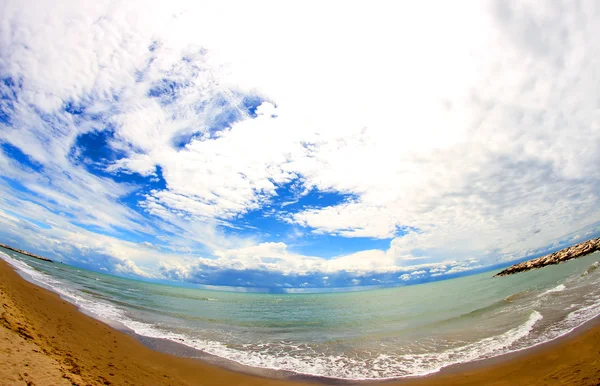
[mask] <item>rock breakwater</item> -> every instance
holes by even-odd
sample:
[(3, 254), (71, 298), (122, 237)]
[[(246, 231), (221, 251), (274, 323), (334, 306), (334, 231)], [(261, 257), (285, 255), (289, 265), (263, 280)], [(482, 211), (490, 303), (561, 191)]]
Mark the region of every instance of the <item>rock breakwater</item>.
[(494, 277), (501, 276), (505, 276), (534, 269), (541, 268), (545, 266), (558, 264), (562, 262), (581, 257), (592, 253), (596, 251), (600, 251), (600, 237), (599, 237), (566, 248), (541, 257), (540, 257), (516, 264), (494, 275)]
[(0, 247), (25, 255), (38, 259), (49, 262), (53, 262), (53, 261), (47, 258), (37, 255), (28, 252), (20, 249), (15, 248), (5, 244), (0, 243)]

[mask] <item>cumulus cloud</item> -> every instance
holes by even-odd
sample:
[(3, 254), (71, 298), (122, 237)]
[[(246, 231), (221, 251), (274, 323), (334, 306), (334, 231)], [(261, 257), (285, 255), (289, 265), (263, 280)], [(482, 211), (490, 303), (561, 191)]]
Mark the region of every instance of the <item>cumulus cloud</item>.
[[(458, 6), (443, 3), (343, 4), (344, 17), (338, 17), (340, 4), (308, 2), (296, 7), (275, 2), (202, 4), (191, 2), (146, 3), (133, 1), (126, 4), (47, 3), (5, 2), (0, 11), (0, 144), (0, 175), (13, 184), (2, 188), (2, 208), (22, 212), (35, 221), (53, 221), (53, 228), (42, 232), (45, 241), (92, 249), (99, 255), (111, 256), (114, 272), (143, 275), (152, 272), (178, 280), (231, 283), (222, 272), (251, 273), (237, 284), (254, 283), (265, 272), (276, 272), (283, 287), (287, 276), (315, 273), (350, 285), (389, 279), (380, 276), (365, 280), (357, 278), (367, 272), (402, 280), (456, 273), (528, 254), (581, 229), (588, 230), (600, 221), (600, 155), (599, 80), (595, 67), (600, 50), (598, 12), (596, 3), (490, 1)], [(327, 244), (321, 247), (322, 253), (304, 252), (280, 239), (230, 232), (243, 226), (244, 216), (256, 215), (300, 228), (298, 246), (312, 235), (366, 240), (361, 248), (325, 259)], [(344, 199), (325, 205), (301, 204), (309, 191), (336, 194)], [(292, 184), (297, 194), (274, 209), (281, 190)], [(373, 248), (367, 241), (389, 239), (389, 248)], [(26, 221), (7, 214), (4, 221), (29, 227)], [(25, 239), (34, 246), (41, 233), (31, 231)], [(303, 280), (293, 284), (304, 287), (318, 284)], [(97, 233), (106, 245), (93, 243)]]

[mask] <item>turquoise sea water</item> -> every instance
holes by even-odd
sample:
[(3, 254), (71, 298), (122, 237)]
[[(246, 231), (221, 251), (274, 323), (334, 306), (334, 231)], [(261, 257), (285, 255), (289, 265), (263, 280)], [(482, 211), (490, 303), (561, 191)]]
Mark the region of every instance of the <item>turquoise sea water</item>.
[(142, 336), (168, 339), (219, 357), (253, 367), (283, 370), (326, 377), (349, 379), (385, 379), (429, 374), (449, 365), (493, 357), (533, 346), (559, 337), (600, 314), (600, 253), (558, 265), (502, 278), (493, 278), (494, 271), (461, 278), (413, 286), (355, 292), (319, 294), (267, 294), (212, 291), (155, 284), (109, 276), (64, 265), (45, 262), (0, 248), (0, 256), (14, 266), (25, 278), (59, 293), (85, 312), (102, 320), (123, 326)]

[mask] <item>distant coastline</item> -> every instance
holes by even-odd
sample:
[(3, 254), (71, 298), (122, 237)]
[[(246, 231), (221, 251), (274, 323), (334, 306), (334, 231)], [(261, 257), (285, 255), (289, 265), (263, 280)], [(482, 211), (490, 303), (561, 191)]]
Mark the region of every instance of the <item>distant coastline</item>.
[(600, 250), (600, 237), (599, 237), (563, 249), (541, 257), (536, 258), (510, 266), (510, 267), (494, 275), (494, 277), (505, 276), (511, 275), (517, 273), (540, 268), (550, 265), (558, 264), (572, 259), (579, 258)]
[(53, 262), (53, 260), (34, 254), (31, 253), (20, 249), (18, 249), (2, 243), (0, 243), (0, 247), (28, 256), (41, 260), (49, 262)]

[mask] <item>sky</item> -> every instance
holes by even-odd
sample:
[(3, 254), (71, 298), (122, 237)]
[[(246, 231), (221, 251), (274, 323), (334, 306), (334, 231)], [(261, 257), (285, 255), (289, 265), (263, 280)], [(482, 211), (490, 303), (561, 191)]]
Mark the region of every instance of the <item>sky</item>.
[(4, 1), (0, 1), (0, 241), (73, 265), (123, 276), (240, 288), (263, 287), (285, 290), (401, 285), (453, 277), (559, 248), (600, 234), (600, 35), (600, 4), (595, 1), (438, 1), (400, 2), (160, 1)]

